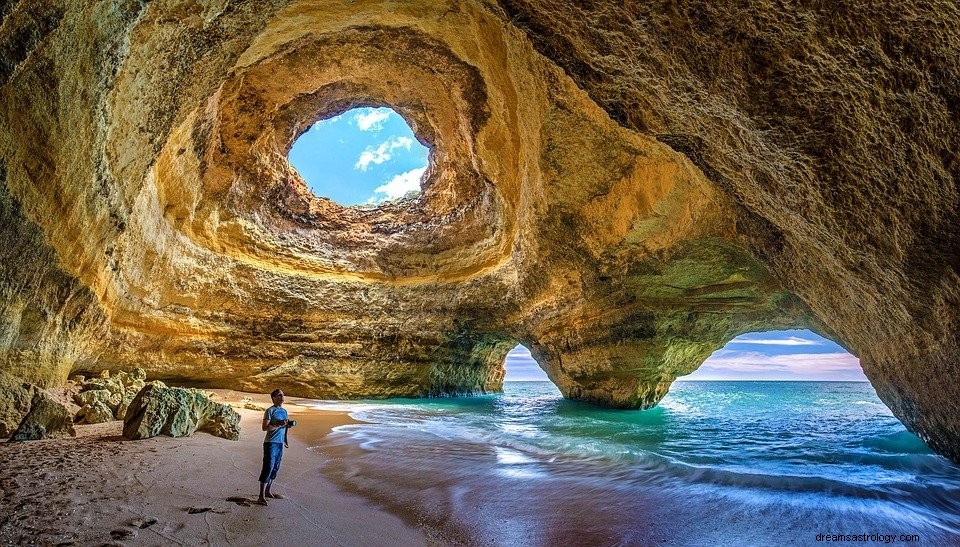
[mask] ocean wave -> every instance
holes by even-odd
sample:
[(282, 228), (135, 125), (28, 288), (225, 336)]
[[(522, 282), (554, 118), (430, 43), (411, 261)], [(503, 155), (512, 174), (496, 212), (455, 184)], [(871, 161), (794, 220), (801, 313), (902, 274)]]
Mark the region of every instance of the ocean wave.
[[(670, 393), (673, 400), (652, 411), (612, 411), (547, 396), (527, 386), (522, 397), (507, 394), (478, 401), (457, 399), (324, 404), (330, 409), (345, 410), (364, 423), (339, 426), (322, 442), (363, 451), (360, 456), (340, 461), (350, 476), (379, 489), (388, 476), (377, 477), (380, 468), (392, 469), (409, 489), (404, 496), (421, 495), (425, 484), (442, 485), (468, 493), (460, 502), (471, 508), (484, 504), (518, 514), (536, 513), (525, 500), (498, 500), (504, 489), (519, 489), (547, 502), (546, 491), (573, 497), (577, 510), (600, 503), (605, 511), (649, 511), (649, 499), (666, 508), (665, 519), (693, 505), (713, 521), (743, 523), (745, 518), (757, 525), (800, 530), (814, 525), (870, 527), (894, 523), (904, 530), (926, 531), (925, 539), (960, 534), (960, 469), (936, 455), (877, 404), (872, 404), (868, 386), (773, 385), (749, 386), (749, 390), (768, 389), (772, 395), (761, 404), (748, 397), (714, 397), (715, 391), (732, 387), (708, 385)], [(822, 406), (814, 403), (825, 388), (839, 393)], [(740, 399), (735, 413), (728, 403)]]

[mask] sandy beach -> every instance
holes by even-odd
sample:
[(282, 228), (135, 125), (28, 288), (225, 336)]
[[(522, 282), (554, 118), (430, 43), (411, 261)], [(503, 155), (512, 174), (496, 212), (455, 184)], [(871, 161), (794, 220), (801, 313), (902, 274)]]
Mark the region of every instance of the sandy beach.
[[(4, 492), (0, 509), (0, 544), (81, 545), (125, 544), (130, 545), (274, 545), (293, 542), (308, 545), (425, 545), (423, 533), (359, 497), (342, 491), (318, 472), (320, 463), (334, 457), (310, 448), (334, 426), (353, 422), (346, 413), (308, 408), (293, 398), (284, 405), (299, 425), (293, 429), (273, 491), (286, 496), (266, 507), (255, 505), (262, 454), (261, 411), (241, 409), (242, 440), (235, 442), (201, 433), (185, 438), (158, 437), (132, 442), (120, 437), (122, 422), (77, 426), (77, 438), (14, 443), (0, 442), (0, 483)], [(269, 396), (214, 389), (217, 402), (239, 402), (246, 396), (262, 406), (269, 406)]]

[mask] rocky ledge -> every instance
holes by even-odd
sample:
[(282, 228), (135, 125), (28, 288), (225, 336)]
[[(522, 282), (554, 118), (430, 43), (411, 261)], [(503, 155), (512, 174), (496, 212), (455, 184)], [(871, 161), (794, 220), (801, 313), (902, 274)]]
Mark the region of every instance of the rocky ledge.
[[(506, 351), (522, 341), (565, 396), (626, 409), (656, 405), (676, 377), (695, 370), (711, 352), (744, 331), (810, 327), (854, 352), (884, 402), (935, 450), (960, 461), (960, 213), (959, 8), (947, 1), (785, 7), (757, 1), (629, 4), (526, 0), (322, 3), (303, 0), (87, 3), (41, 0), (0, 5), (0, 370), (44, 388), (62, 384), (74, 371), (144, 367), (152, 377), (319, 397), (423, 396), (499, 390)], [(311, 194), (285, 157), (294, 139), (316, 121), (360, 105), (393, 107), (432, 151), (421, 197), (372, 208), (346, 208)], [(90, 401), (93, 416), (112, 408), (116, 392)]]

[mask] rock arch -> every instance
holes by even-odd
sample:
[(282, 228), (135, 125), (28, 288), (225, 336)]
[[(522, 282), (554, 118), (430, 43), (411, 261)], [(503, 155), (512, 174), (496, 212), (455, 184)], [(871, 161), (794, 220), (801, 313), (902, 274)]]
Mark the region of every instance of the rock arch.
[[(76, 370), (142, 365), (157, 377), (200, 377), (227, 386), (257, 389), (280, 382), (297, 394), (352, 397), (454, 393), (497, 388), (495, 360), (510, 340), (524, 340), (565, 395), (621, 408), (654, 405), (672, 381), (738, 333), (762, 328), (814, 326), (853, 349), (884, 402), (938, 452), (960, 459), (957, 380), (960, 241), (956, 60), (958, 16), (955, 6), (922, 7), (906, 0), (885, 11), (862, 5), (785, 14), (772, 6), (696, 2), (677, 7), (518, 1), (484, 2), (322, 3), (290, 0), (238, 5), (217, 0), (106, 7), (49, 1), (8, 3), (2, 8), (0, 163), (4, 260), (0, 269), (0, 369), (48, 385)], [(286, 146), (313, 119), (358, 105), (390, 105), (435, 152), (420, 199), (364, 213), (309, 196), (286, 162)]]

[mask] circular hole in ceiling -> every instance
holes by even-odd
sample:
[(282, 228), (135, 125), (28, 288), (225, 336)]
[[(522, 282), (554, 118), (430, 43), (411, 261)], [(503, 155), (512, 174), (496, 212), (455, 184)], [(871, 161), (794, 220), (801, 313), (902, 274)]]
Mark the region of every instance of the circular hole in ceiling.
[(289, 152), (288, 159), (315, 195), (326, 197), (341, 205), (373, 207), (394, 201), (417, 198), (420, 194), (422, 179), (428, 165), (429, 149), (421, 144), (403, 117), (390, 108), (363, 107), (349, 110), (339, 115), (316, 122), (295, 140)]

